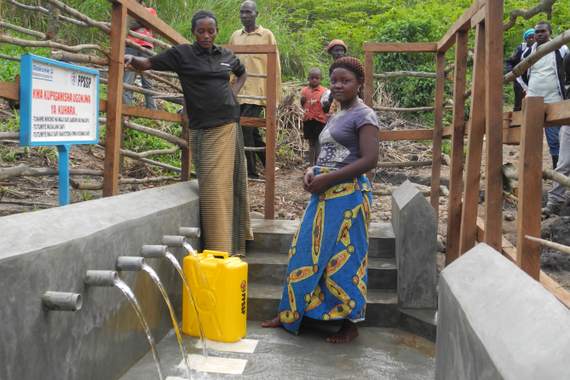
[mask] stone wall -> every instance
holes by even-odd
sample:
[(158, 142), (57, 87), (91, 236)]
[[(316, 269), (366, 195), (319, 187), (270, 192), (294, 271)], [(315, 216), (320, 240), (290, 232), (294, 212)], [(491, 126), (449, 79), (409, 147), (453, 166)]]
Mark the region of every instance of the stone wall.
[(479, 244), (442, 271), (439, 286), (439, 302), (436, 357), (436, 379), (456, 379), (469, 380), (490, 379), (529, 380), (534, 379), (549, 380), (570, 379), (570, 366), (567, 361), (570, 350), (570, 311), (541, 285), (496, 251), (484, 244)]
[[(118, 288), (86, 288), (83, 281), (86, 270), (116, 270), (117, 256), (137, 256), (143, 244), (160, 244), (163, 235), (176, 235), (180, 226), (199, 227), (199, 203), (197, 182), (193, 181), (41, 211), (8, 216), (0, 219), (0, 380), (42, 379), (117, 379), (150, 350), (149, 343), (132, 307)], [(119, 272), (119, 276), (132, 288), (141, 305), (157, 342), (173, 327), (168, 310), (157, 288), (146, 273)], [(146, 259), (147, 263), (158, 272), (180, 320), (182, 283), (173, 265), (165, 259)], [(41, 300), (43, 292), (50, 291), (82, 293), (84, 306), (77, 312), (49, 311), (43, 308)], [(183, 249), (175, 248), (170, 251), (181, 261), (186, 254)], [(199, 239), (193, 239), (188, 242), (201, 251)]]

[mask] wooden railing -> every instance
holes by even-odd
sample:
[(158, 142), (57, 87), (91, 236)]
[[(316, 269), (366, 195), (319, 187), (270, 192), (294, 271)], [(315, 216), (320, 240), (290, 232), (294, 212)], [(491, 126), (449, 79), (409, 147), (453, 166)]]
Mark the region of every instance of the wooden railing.
[[(446, 265), (451, 263), (474, 246), (476, 242), (484, 242), (505, 255), (523, 270), (542, 284), (570, 308), (570, 294), (540, 270), (540, 245), (524, 238), (524, 236), (540, 236), (542, 177), (542, 128), (570, 123), (570, 100), (544, 106), (542, 98), (526, 98), (521, 112), (503, 113), (503, 43), (502, 38), (503, 0), (477, 0), (452, 26), (438, 43), (365, 43), (365, 103), (372, 107), (373, 53), (436, 53), (436, 80), (433, 130), (381, 131), (379, 136), (384, 140), (433, 140), (433, 150), (430, 201), (437, 213), (439, 209), (439, 196), (442, 138), (451, 139), (451, 156), (447, 230)], [(520, 144), (518, 212), (517, 217), (517, 248), (510, 245), (502, 235), (502, 211), (503, 195), (502, 162), (503, 144)], [(455, 45), (455, 63), (452, 124), (443, 129), (445, 62), (445, 52)], [(475, 28), (475, 39), (470, 120), (465, 122), (465, 101), (468, 31)], [(477, 217), (482, 154), (485, 141), (485, 202), (483, 220)], [(467, 134), (466, 160), (464, 164), (464, 138)]]

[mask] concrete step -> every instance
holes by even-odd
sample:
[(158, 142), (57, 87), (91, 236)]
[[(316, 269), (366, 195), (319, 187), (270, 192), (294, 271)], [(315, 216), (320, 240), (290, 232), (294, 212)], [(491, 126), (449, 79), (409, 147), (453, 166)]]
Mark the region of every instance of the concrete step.
[[(288, 255), (283, 254), (248, 252), (246, 256), (243, 260), (248, 263), (248, 283), (276, 285), (282, 286), (285, 278), (288, 261)], [(369, 258), (368, 263), (368, 280), (367, 285), (369, 290), (374, 289), (389, 291), (395, 291), (397, 288), (397, 273), (396, 264), (394, 259), (377, 258)]]
[(437, 325), (436, 314), (438, 310), (430, 309), (400, 309), (399, 321), (399, 325), (402, 329), (425, 338), (434, 342), (436, 341)]
[[(246, 250), (248, 254), (253, 252), (262, 253), (266, 252), (287, 254), (294, 236), (299, 225), (299, 221), (252, 219), (252, 227), (254, 234), (254, 241), (248, 241), (246, 244)], [(369, 234), (369, 257), (386, 258), (394, 259), (395, 255), (395, 236), (391, 223), (371, 223)]]
[[(377, 290), (369, 290), (367, 296), (367, 307), (366, 320), (358, 325), (372, 327), (397, 327), (399, 320), (399, 311), (397, 305), (397, 297), (395, 292), (388, 292)], [(250, 281), (248, 288), (248, 303), (247, 307), (248, 311), (247, 319), (257, 321), (267, 320), (276, 316), (281, 297), (282, 285), (257, 284)]]

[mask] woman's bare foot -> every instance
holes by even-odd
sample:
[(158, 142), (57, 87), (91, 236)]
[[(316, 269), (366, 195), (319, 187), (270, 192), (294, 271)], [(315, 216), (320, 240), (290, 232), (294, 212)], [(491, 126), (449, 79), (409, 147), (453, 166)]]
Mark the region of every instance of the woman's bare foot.
[(359, 332), (357, 325), (347, 319), (343, 323), (339, 331), (332, 336), (326, 339), (327, 342), (336, 343), (345, 343), (358, 336)]
[(262, 327), (277, 327), (282, 326), (282, 324), (278, 316), (274, 318), (269, 320), (267, 320), (262, 323)]

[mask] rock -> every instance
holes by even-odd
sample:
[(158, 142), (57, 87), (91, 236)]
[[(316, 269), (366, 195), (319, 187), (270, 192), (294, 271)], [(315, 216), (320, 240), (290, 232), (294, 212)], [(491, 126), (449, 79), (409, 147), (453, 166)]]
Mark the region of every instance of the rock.
[(282, 218), (285, 218), (286, 216), (286, 211), (284, 210), (279, 210), (277, 213), (278, 216)]
[(437, 237), (437, 251), (440, 252), (445, 252), (445, 244), (443, 236), (438, 234)]
[(261, 212), (252, 211), (250, 214), (251, 219), (263, 219), (265, 218), (264, 214), (260, 213)]
[(515, 214), (511, 212), (508, 212), (504, 214), (504, 220), (507, 221), (511, 221), (515, 220)]

